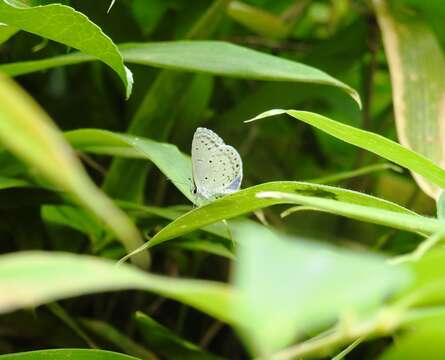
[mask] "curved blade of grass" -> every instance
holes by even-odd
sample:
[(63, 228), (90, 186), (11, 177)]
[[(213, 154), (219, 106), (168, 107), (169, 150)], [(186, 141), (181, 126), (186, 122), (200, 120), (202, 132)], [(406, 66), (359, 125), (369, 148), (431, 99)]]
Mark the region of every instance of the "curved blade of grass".
[[(182, 71), (194, 72), (245, 79), (313, 83), (334, 86), (345, 91), (361, 106), (360, 98), (357, 92), (352, 88), (320, 70), (303, 64), (226, 42), (218, 41), (198, 41), (182, 41), (151, 43), (132, 43), (120, 45), (119, 48), (126, 62)], [(48, 59), (0, 65), (0, 70), (12, 75), (18, 75), (54, 67), (94, 60), (94, 58), (81, 54), (69, 54)]]
[(134, 267), (125, 265), (117, 266), (113, 262), (89, 256), (74, 255), (66, 253), (44, 252), (21, 252), (0, 256), (0, 312), (8, 312), (24, 307), (36, 306), (59, 299), (106, 291), (113, 291), (127, 289), (136, 289), (150, 291), (184, 303), (209, 314), (223, 321), (235, 322), (229, 311), (234, 294), (230, 287), (222, 283), (207, 281), (171, 278), (164, 276), (149, 274)]
[(282, 114), (287, 114), (293, 117), (325, 132), (341, 140), (374, 153), (384, 158), (410, 170), (424, 177), (445, 190), (445, 170), (424, 156), (404, 147), (397, 143), (377, 134), (346, 125), (315, 113), (304, 111), (276, 109), (265, 112), (246, 122), (250, 122), (271, 116)]
[(91, 55), (109, 65), (119, 76), (125, 85), (127, 99), (130, 95), (133, 81), (131, 72), (124, 66), (123, 59), (117, 47), (109, 37), (103, 33), (103, 31), (83, 14), (68, 6), (60, 4), (53, 4), (30, 7), (24, 3), (8, 0), (0, 0), (0, 22), (7, 24), (18, 29), (26, 31), (61, 43), (79, 50), (83, 53)]
[(138, 360), (137, 358), (123, 354), (111, 351), (90, 349), (51, 349), (49, 350), (41, 350), (1, 355), (0, 359), (11, 360), (58, 360), (62, 359), (79, 360)]
[(278, 204), (294, 203), (285, 197), (269, 198), (257, 198), (258, 194), (263, 192), (280, 191), (290, 196), (298, 196), (299, 204), (315, 207), (320, 210), (360, 220), (414, 232), (420, 232), (431, 233), (443, 227), (442, 223), (437, 220), (417, 215), (408, 210), (397, 205), (371, 196), (348, 190), (322, 185), (298, 182), (271, 182), (247, 188), (206, 205), (195, 209), (178, 218), (165, 227), (141, 247), (119, 261), (124, 261), (143, 249), (152, 247), (202, 227), (224, 219), (229, 219), (262, 208)]
[[(69, 194), (81, 205), (103, 221), (124, 245), (128, 251), (138, 247), (142, 242), (139, 231), (125, 213), (115, 206), (112, 200), (99, 190), (88, 176), (72, 150), (50, 118), (42, 110), (28, 95), (11, 80), (3, 76), (0, 79), (0, 142), (6, 146), (13, 154), (35, 169), (52, 184)], [(147, 266), (149, 261), (148, 252), (135, 259), (141, 266)]]
[(343, 202), (327, 199), (302, 196), (288, 193), (269, 191), (257, 193), (257, 197), (261, 199), (270, 199), (281, 200), (281, 203), (292, 203), (317, 208), (322, 211), (343, 216), (362, 221), (365, 221), (407, 231), (431, 234), (437, 231), (445, 229), (443, 223), (435, 219), (417, 215), (399, 214), (391, 211), (380, 209), (375, 209), (360, 205), (354, 204), (347, 204)]
[[(401, 3), (394, 3), (384, 0), (374, 0), (373, 3), (382, 34), (390, 71), (393, 94), (395, 115), (398, 137), (401, 144), (425, 156), (438, 164), (445, 165), (445, 134), (443, 126), (445, 119), (445, 80), (444, 76), (439, 76), (445, 67), (445, 58), (441, 47), (433, 31), (423, 17), (416, 12), (412, 12)], [(439, 188), (420, 176), (415, 176), (415, 180), (423, 191), (436, 200), (441, 192)]]
[(163, 355), (167, 359), (178, 359), (215, 360), (224, 360), (221, 357), (214, 355), (203, 350), (193, 343), (182, 338), (169, 329), (160, 324), (150, 317), (141, 312), (136, 312), (134, 317), (138, 327), (148, 345), (156, 352)]

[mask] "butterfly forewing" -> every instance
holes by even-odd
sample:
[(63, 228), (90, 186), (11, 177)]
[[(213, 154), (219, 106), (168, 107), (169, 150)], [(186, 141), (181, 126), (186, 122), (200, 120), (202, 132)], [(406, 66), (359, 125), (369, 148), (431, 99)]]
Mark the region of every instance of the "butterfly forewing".
[(237, 151), (231, 146), (225, 145), (222, 139), (212, 131), (204, 128), (198, 128), (195, 133), (192, 144), (192, 154), (193, 174), (194, 182), (197, 188), (197, 192), (205, 198), (209, 199), (238, 190), (240, 186), (242, 178), (242, 161)]

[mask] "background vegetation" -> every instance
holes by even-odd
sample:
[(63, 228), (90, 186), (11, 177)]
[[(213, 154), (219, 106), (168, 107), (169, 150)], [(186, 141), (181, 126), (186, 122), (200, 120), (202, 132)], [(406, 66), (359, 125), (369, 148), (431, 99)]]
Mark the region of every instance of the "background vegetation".
[[(445, 186), (444, 156), (445, 85), (444, 70), (445, 7), (440, 0), (243, 0), (117, 0), (108, 13), (109, 1), (0, 0), (0, 346), (0, 358), (27, 359), (304, 359), (444, 359), (445, 255), (440, 243), (445, 236), (443, 190)], [(198, 208), (192, 206), (190, 144), (195, 129), (200, 125), (214, 130), (239, 150), (244, 162), (243, 190)]]

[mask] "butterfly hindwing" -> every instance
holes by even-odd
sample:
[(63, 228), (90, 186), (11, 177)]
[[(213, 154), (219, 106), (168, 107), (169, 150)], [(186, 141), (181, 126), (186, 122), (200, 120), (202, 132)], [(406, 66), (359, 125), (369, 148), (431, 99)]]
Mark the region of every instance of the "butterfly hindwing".
[(240, 156), (234, 147), (225, 144), (221, 138), (212, 131), (204, 128), (198, 128), (195, 133), (192, 144), (192, 154), (193, 178), (196, 188), (198, 194), (207, 199), (212, 199), (222, 195), (237, 191), (241, 185), (242, 175), (242, 162)]

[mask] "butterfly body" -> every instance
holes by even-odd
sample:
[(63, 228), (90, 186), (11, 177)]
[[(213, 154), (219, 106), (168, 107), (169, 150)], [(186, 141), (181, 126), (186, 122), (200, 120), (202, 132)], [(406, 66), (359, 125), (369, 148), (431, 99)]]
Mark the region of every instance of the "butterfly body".
[(199, 127), (195, 132), (192, 143), (192, 156), (193, 192), (197, 198), (197, 203), (201, 205), (228, 194), (238, 191), (241, 185), (243, 173), (242, 168), (242, 160), (236, 149), (229, 145), (226, 145), (222, 139), (214, 132), (205, 128)]

